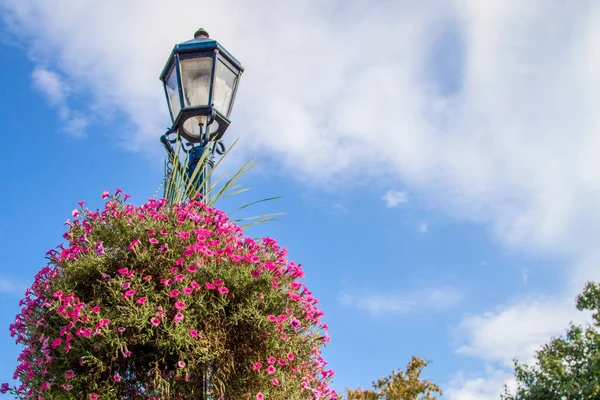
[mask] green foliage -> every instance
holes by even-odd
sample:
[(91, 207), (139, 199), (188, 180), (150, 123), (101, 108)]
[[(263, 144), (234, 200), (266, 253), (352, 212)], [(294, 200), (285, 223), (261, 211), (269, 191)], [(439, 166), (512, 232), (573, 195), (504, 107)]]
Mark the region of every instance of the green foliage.
[(577, 308), (581, 311), (587, 310), (592, 311), (594, 323), (586, 327), (571, 325), (564, 336), (551, 339), (550, 343), (544, 345), (536, 352), (534, 365), (525, 365), (515, 362), (515, 375), (518, 385), (516, 392), (511, 394), (507, 388), (502, 398), (506, 400), (590, 400), (600, 398), (600, 333), (598, 329), (600, 325), (600, 288), (597, 283), (589, 282), (585, 287), (582, 293), (577, 297)]
[(428, 364), (428, 362), (418, 357), (413, 357), (406, 367), (406, 372), (402, 371), (393, 371), (390, 376), (381, 378), (377, 381), (373, 383), (373, 390), (364, 390), (359, 388), (355, 390), (347, 389), (347, 400), (377, 400), (381, 399), (390, 400), (437, 400), (436, 393), (441, 395), (442, 393), (439, 387), (429, 380), (421, 380), (420, 376), (423, 370)]
[(171, 205), (165, 199), (153, 200), (138, 207), (127, 203), (119, 192), (114, 196), (102, 195), (108, 198), (104, 210), (90, 210), (84, 207), (73, 211), (74, 218), (64, 236), (68, 243), (48, 253), (51, 263), (40, 271), (22, 303), (24, 307), (11, 327), (11, 334), (25, 347), (15, 374), (22, 384), (11, 391), (21, 399), (196, 399), (224, 397), (232, 399), (288, 399), (331, 398), (336, 395), (327, 385), (333, 374), (319, 354), (328, 337), (316, 299), (300, 280), (304, 276), (301, 267), (287, 259), (287, 252), (269, 237), (259, 241), (245, 237), (240, 229), (222, 212), (196, 200)]

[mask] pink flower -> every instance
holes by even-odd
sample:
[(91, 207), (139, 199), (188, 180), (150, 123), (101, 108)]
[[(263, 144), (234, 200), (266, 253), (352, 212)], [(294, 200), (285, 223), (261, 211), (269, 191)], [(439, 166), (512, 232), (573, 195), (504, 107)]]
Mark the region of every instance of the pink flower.
[(141, 240), (141, 237), (139, 237), (132, 241), (128, 247), (129, 250), (135, 249), (139, 244)]
[(271, 322), (277, 322), (277, 317), (274, 316), (274, 315), (270, 315), (266, 318)]
[(296, 329), (300, 328), (301, 324), (299, 320), (294, 317), (292, 317), (290, 321), (290, 325), (295, 329)]
[(208, 282), (205, 283), (206, 288), (210, 290), (214, 290), (215, 288), (215, 287), (212, 283)]
[(276, 370), (274, 366), (270, 365), (267, 369), (267, 371), (266, 369), (267, 374), (272, 375), (276, 373)]
[(144, 304), (147, 300), (147, 298), (145, 297), (141, 297), (135, 302), (140, 305)]
[(177, 310), (181, 310), (185, 308), (186, 306), (184, 302), (182, 301), (178, 301), (176, 302), (175, 303), (175, 307)]
[(184, 317), (184, 315), (180, 312), (178, 312), (174, 317), (174, 319), (175, 323), (179, 323), (179, 322), (183, 321)]
[(284, 366), (282, 365), (286, 365), (286, 360), (284, 359), (279, 359), (278, 362), (278, 364)]
[(229, 294), (229, 289), (226, 287), (219, 287), (218, 292), (223, 295), (227, 294), (228, 292)]
[(197, 331), (192, 329), (189, 332), (190, 336), (194, 337), (198, 337), (199, 336)]
[(169, 295), (171, 298), (175, 298), (179, 296), (179, 292), (180, 293), (178, 289), (175, 289), (171, 291)]
[(193, 293), (193, 289), (186, 287), (182, 289), (183, 293), (187, 295), (191, 295)]
[(73, 370), (70, 370), (65, 373), (65, 378), (67, 379), (71, 379), (75, 374)]
[(101, 197), (103, 198), (101, 199), (104, 199), (108, 197), (110, 196), (108, 195), (110, 195), (108, 190), (104, 190)]
[(99, 313), (100, 311), (100, 307), (98, 306), (96, 306), (92, 308), (91, 311), (93, 313)]
[(186, 364), (184, 361), (180, 360), (177, 364), (179, 368), (184, 368)]
[(186, 261), (185, 260), (184, 258), (180, 258), (176, 260), (175, 264), (178, 265), (184, 265), (182, 264)]
[(268, 361), (267, 359), (268, 364), (274, 364), (276, 362), (276, 358), (272, 356), (268, 358)]
[(160, 320), (158, 318), (154, 317), (153, 316), (150, 320), (150, 323), (151, 321), (152, 325), (157, 326), (160, 324)]
[(127, 282), (123, 284), (122, 287), (123, 290), (126, 290), (130, 288), (131, 284), (130, 282)]
[(200, 285), (195, 281), (191, 281), (190, 284), (190, 286), (194, 289), (200, 288), (199, 287)]
[(100, 396), (96, 393), (92, 393), (89, 398), (89, 400), (97, 400), (99, 397)]
[(284, 341), (287, 339), (287, 335), (285, 333), (280, 335), (280, 339)]
[(175, 281), (180, 281), (184, 279), (185, 277), (185, 275), (181, 274), (177, 275), (174, 278)]
[(259, 269), (255, 269), (251, 272), (251, 276), (254, 278), (258, 278), (260, 276), (261, 272), (261, 270)]
[(191, 273), (193, 273), (197, 271), (196, 265), (191, 265), (187, 267), (186, 266), (187, 271)]
[(49, 389), (51, 385), (50, 383), (46, 381), (47, 382), (45, 382), (41, 385), (40, 390), (45, 390)]
[(224, 283), (224, 281), (219, 279), (215, 280), (214, 279), (213, 284), (217, 287), (222, 286)]
[(155, 238), (150, 238), (149, 241), (149, 243), (153, 244), (157, 244), (159, 243), (157, 239)]
[(177, 234), (181, 239), (186, 240), (190, 237), (190, 233), (188, 232), (177, 232)]
[(118, 329), (117, 329), (119, 333), (123, 333), (126, 329), (125, 327), (118, 327)]
[(117, 271), (120, 275), (127, 275), (128, 273), (129, 272), (127, 268), (122, 268)]
[(256, 395), (256, 400), (264, 400), (264, 396), (262, 392), (258, 392)]
[(272, 379), (271, 381), (274, 386), (279, 386), (279, 382), (278, 379)]
[(51, 345), (52, 349), (56, 349), (62, 342), (62, 338), (56, 338), (52, 343)]
[(96, 249), (95, 253), (98, 255), (105, 254), (105, 251), (103, 246), (103, 242), (100, 241), (96, 243)]
[(290, 351), (287, 355), (288, 360), (293, 361), (294, 359), (294, 354), (291, 352)]
[(120, 297), (125, 298), (129, 298), (133, 296), (136, 292), (136, 291), (132, 289), (127, 291)]
[(121, 378), (120, 375), (119, 375), (115, 373), (113, 376), (114, 383), (115, 382), (121, 382)]
[(77, 217), (79, 216), (79, 211), (77, 209), (73, 209), (72, 212), (72, 216), (76, 218)]
[(262, 367), (262, 363), (258, 362), (252, 365), (253, 370), (257, 371), (261, 369)]

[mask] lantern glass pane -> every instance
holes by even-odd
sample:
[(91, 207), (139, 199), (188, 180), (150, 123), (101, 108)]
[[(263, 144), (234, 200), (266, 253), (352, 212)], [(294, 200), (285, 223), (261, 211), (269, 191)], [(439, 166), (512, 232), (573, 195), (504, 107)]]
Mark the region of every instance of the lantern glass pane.
[(181, 108), (179, 91), (179, 87), (177, 81), (176, 67), (173, 67), (167, 78), (165, 85), (170, 108), (171, 110), (173, 120), (175, 120)]
[[(206, 128), (207, 116), (196, 116), (188, 118), (182, 125), (182, 128), (184, 132), (188, 137), (194, 141), (198, 141), (201, 139), (202, 133), (207, 133)], [(208, 132), (209, 136), (211, 136), (218, 131), (219, 125), (217, 121), (213, 121), (208, 127)]]
[(220, 60), (219, 60), (216, 67), (216, 71), (214, 95), (214, 101), (215, 109), (225, 116), (229, 117), (230, 107), (237, 78), (237, 74), (233, 71)]
[(212, 70), (212, 57), (201, 57), (195, 58), (184, 59), (180, 61), (181, 73), (185, 107), (192, 107), (205, 106), (209, 105), (209, 94)]

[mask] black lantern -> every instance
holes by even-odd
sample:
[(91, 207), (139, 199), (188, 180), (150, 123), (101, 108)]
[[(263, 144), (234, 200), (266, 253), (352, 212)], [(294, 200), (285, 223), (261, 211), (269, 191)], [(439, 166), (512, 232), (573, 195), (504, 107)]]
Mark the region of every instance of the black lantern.
[(194, 39), (175, 45), (160, 77), (163, 83), (173, 125), (172, 130), (192, 143), (204, 143), (221, 138), (231, 122), (229, 118), (231, 113), (240, 77), (244, 69), (238, 60), (237, 60), (215, 40), (209, 38), (208, 32), (200, 28), (194, 35)]

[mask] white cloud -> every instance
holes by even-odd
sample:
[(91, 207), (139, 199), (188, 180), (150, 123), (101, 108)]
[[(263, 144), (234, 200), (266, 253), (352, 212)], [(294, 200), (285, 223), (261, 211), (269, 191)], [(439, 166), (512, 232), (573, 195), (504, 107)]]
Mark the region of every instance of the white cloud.
[(60, 75), (41, 66), (37, 66), (33, 71), (31, 75), (34, 86), (38, 90), (48, 99), (49, 103), (58, 109), (59, 117), (64, 124), (63, 130), (70, 135), (77, 138), (85, 138), (86, 134), (85, 130), (88, 124), (86, 119), (73, 112), (67, 103), (68, 94), (70, 90), (68, 86)]
[(386, 207), (391, 208), (396, 207), (401, 204), (404, 204), (408, 202), (408, 198), (406, 192), (402, 191), (402, 192), (396, 190), (390, 189), (385, 194), (382, 198), (386, 202)]
[(423, 221), (419, 224), (418, 229), (421, 233), (427, 233), (429, 230), (429, 224), (426, 222), (428, 221)]
[(498, 370), (488, 365), (485, 372), (482, 376), (469, 376), (460, 370), (444, 388), (444, 395), (450, 400), (499, 400), (499, 393), (503, 393), (505, 385), (512, 391), (517, 386), (511, 371)]
[(345, 291), (340, 292), (338, 299), (343, 306), (356, 308), (367, 312), (374, 315), (382, 315), (387, 313), (398, 314), (413, 312), (418, 312), (439, 311), (449, 309), (457, 305), (462, 300), (462, 295), (458, 290), (451, 288), (444, 287), (442, 288), (431, 288), (418, 290), (404, 291), (400, 290), (393, 292), (382, 293)]

